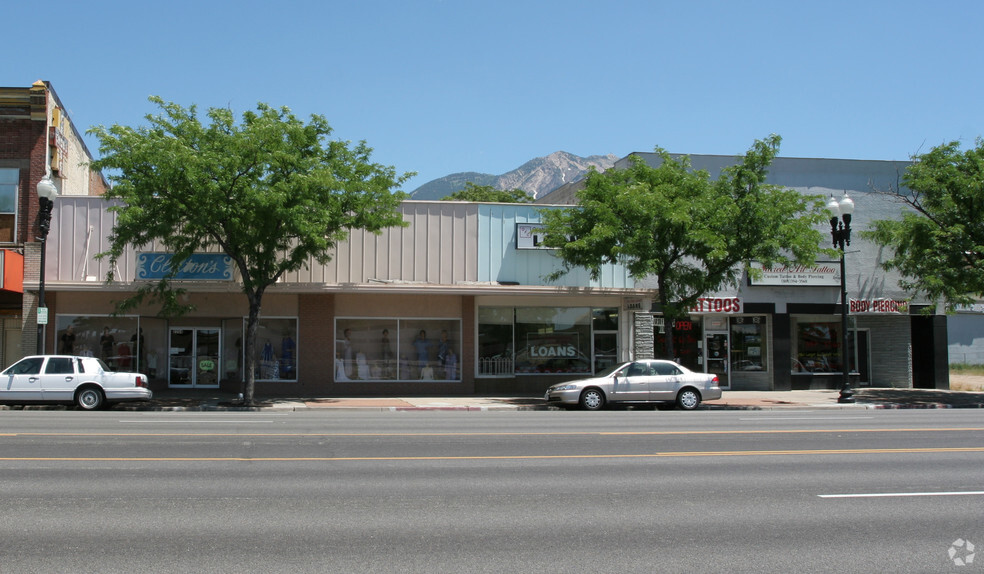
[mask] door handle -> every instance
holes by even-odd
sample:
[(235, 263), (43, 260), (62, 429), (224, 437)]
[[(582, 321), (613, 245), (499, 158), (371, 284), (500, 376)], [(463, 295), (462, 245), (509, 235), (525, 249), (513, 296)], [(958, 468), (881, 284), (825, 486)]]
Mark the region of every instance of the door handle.
[(75, 378), (72, 376), (66, 376), (65, 380), (67, 381), (65, 382), (70, 382)]

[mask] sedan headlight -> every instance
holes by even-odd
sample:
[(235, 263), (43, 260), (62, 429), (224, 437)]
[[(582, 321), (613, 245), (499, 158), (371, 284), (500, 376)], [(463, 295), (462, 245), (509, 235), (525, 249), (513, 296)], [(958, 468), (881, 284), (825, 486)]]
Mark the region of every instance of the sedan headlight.
[(566, 384), (564, 385), (554, 386), (549, 389), (552, 391), (563, 391), (576, 390), (578, 385), (572, 384)]

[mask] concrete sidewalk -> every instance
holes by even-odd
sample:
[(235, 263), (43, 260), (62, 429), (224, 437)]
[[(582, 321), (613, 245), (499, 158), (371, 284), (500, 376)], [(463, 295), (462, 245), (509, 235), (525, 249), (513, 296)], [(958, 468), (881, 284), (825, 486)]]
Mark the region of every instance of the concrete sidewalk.
[[(153, 402), (118, 405), (117, 409), (154, 410), (320, 410), (330, 409), (346, 411), (487, 411), (520, 410), (560, 410), (557, 406), (549, 405), (539, 396), (400, 397), (257, 397), (255, 407), (241, 406), (234, 395), (213, 392), (168, 390), (156, 393)], [(839, 392), (835, 390), (808, 390), (767, 392), (749, 391), (725, 391), (722, 399), (703, 403), (700, 408), (704, 410), (860, 409), (943, 408), (984, 408), (984, 392), (881, 388), (862, 388), (856, 390), (854, 404), (838, 403)]]

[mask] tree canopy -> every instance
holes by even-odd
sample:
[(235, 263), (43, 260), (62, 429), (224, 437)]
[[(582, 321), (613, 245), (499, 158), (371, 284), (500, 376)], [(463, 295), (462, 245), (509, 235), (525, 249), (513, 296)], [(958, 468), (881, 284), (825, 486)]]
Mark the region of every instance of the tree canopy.
[[(707, 171), (693, 169), (688, 156), (674, 157), (659, 147), (655, 150), (661, 161), (656, 168), (635, 156), (627, 169), (589, 172), (575, 208), (542, 212), (547, 231), (545, 245), (558, 248), (564, 267), (552, 275), (554, 279), (576, 267), (585, 268), (597, 279), (604, 264), (624, 264), (634, 279), (656, 278), (658, 300), (669, 327), (675, 319), (682, 318), (700, 297), (737, 284), (753, 259), (767, 266), (777, 263), (813, 264), (823, 235), (815, 227), (827, 219), (822, 197), (805, 196), (796, 191), (765, 183), (769, 167), (777, 154), (781, 139), (776, 135), (755, 142), (748, 152), (713, 181)], [(666, 356), (674, 357), (672, 336), (666, 336)]]
[(533, 203), (534, 197), (527, 192), (519, 189), (505, 190), (500, 190), (488, 185), (476, 185), (471, 182), (466, 182), (466, 187), (462, 190), (449, 195), (441, 199), (444, 201), (461, 201), (484, 202), (509, 203)]
[(905, 189), (888, 191), (910, 208), (897, 219), (871, 221), (869, 230), (861, 234), (880, 245), (894, 249), (894, 255), (883, 263), (884, 268), (897, 270), (901, 273), (900, 287), (923, 295), (935, 302), (942, 302), (947, 309), (984, 297), (984, 168), (984, 141), (978, 139), (974, 148), (962, 151), (959, 142), (950, 142), (939, 146), (924, 154), (915, 156), (901, 179)]
[[(113, 270), (130, 245), (141, 247), (156, 241), (173, 254), (172, 275), (180, 268), (180, 263), (196, 252), (220, 250), (232, 259), (240, 275), (242, 290), (249, 302), (243, 392), (246, 402), (253, 402), (257, 326), (264, 292), (286, 273), (300, 269), (312, 259), (324, 264), (330, 261), (333, 248), (355, 228), (378, 233), (384, 228), (405, 225), (397, 208), (405, 196), (397, 188), (414, 174), (396, 175), (394, 168), (370, 162), (371, 149), (363, 142), (327, 141), (332, 131), (324, 116), (312, 115), (308, 123), (299, 120), (285, 107), (277, 109), (261, 102), (254, 111), (243, 112), (239, 124), (230, 109), (210, 108), (204, 124), (193, 105), (187, 108), (151, 96), (162, 113), (146, 116), (148, 126), (97, 126), (88, 131), (99, 138), (101, 158), (91, 163), (94, 169), (107, 170), (114, 185), (104, 197), (122, 202), (110, 208), (117, 214), (107, 253)], [(122, 305), (127, 306), (148, 298), (161, 305), (162, 314), (179, 314), (188, 310), (179, 304), (169, 276), (157, 282), (143, 285)]]

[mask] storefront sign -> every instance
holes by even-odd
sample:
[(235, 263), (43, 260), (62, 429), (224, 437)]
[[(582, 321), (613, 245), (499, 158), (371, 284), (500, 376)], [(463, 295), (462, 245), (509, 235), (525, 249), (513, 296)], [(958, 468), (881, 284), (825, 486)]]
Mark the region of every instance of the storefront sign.
[(849, 299), (849, 312), (853, 314), (908, 314), (909, 310), (909, 302), (904, 300), (880, 299)]
[(733, 314), (742, 313), (742, 298), (734, 297), (721, 298), (717, 297), (707, 297), (705, 298), (700, 298), (694, 306), (690, 308), (689, 312), (693, 314), (707, 313), (722, 314)]
[[(202, 253), (192, 255), (182, 262), (181, 267), (171, 278), (175, 280), (192, 281), (231, 281), (233, 277), (233, 263), (231, 258), (224, 254)], [(172, 254), (156, 252), (144, 252), (137, 255), (136, 279), (141, 280), (153, 280), (168, 277), (171, 272)]]
[(545, 234), (545, 225), (538, 223), (518, 223), (516, 226), (516, 249), (552, 249), (543, 245)]
[(761, 271), (761, 276), (748, 278), (751, 286), (840, 286), (839, 264), (834, 262), (818, 262), (813, 266), (801, 266), (793, 265), (785, 266), (763, 267), (761, 263), (753, 262), (752, 267)]
[(555, 333), (548, 335), (528, 335), (527, 342), (528, 352), (530, 359), (565, 358), (575, 358), (579, 356), (578, 343), (578, 339), (576, 334)]
[(956, 305), (953, 310), (958, 313), (967, 313), (984, 314), (984, 304), (980, 303), (973, 304), (968, 304)]

